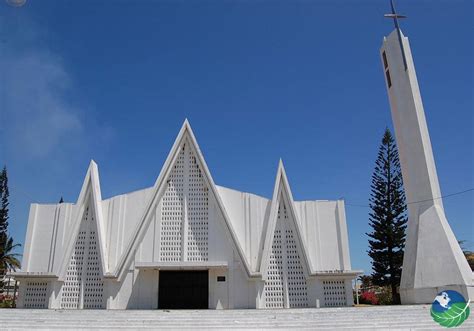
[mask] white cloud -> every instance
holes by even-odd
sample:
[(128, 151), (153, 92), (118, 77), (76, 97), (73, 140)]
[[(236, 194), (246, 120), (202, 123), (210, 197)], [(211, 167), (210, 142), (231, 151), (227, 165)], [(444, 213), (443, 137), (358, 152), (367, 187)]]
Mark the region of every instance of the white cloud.
[(61, 140), (79, 133), (82, 128), (81, 122), (78, 116), (78, 110), (65, 99), (65, 91), (70, 85), (70, 78), (57, 58), (50, 53), (34, 51), (27, 54), (13, 54), (2, 59), (0, 66), (4, 75), (3, 105), (5, 112), (5, 119), (4, 128), (8, 147), (12, 144), (22, 152), (34, 156), (45, 156), (56, 147)]
[(6, 29), (6, 31), (11, 33), (2, 43), (3, 50), (0, 56), (0, 74), (1, 78), (0, 101), (0, 118), (3, 134), (1, 138), (9, 151), (27, 158), (47, 157), (62, 141), (79, 138), (83, 132), (83, 125), (80, 118), (80, 109), (67, 97), (73, 86), (71, 78), (59, 56), (43, 46), (37, 41), (39, 37), (36, 31), (30, 25), (26, 27)]

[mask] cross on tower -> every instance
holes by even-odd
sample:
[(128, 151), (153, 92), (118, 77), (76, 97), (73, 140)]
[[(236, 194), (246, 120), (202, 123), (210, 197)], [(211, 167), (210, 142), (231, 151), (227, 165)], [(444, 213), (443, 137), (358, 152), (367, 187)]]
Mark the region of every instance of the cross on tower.
[(394, 22), (395, 28), (397, 31), (400, 46), (404, 65), (405, 71), (407, 70), (407, 64), (406, 57), (403, 44), (401, 32), (398, 21), (398, 19), (406, 18), (406, 16), (398, 14), (396, 12), (393, 0), (390, 0), (391, 8), (391, 14), (385, 14), (384, 17), (388, 18), (392, 18)]

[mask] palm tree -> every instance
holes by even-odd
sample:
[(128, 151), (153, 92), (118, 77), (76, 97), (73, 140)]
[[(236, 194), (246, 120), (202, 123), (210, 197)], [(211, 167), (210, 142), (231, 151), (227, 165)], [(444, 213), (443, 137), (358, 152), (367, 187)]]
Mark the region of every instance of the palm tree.
[(11, 270), (15, 271), (16, 269), (21, 267), (20, 261), (16, 258), (22, 255), (13, 252), (14, 249), (21, 246), (20, 244), (13, 244), (13, 238), (9, 237), (4, 243), (4, 247), (0, 247), (0, 275), (4, 275), (7, 270)]

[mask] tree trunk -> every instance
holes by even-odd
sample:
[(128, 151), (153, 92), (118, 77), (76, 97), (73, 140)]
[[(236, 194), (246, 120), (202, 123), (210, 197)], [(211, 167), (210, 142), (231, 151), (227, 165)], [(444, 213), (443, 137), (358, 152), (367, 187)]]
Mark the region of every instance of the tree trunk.
[(392, 303), (395, 304), (400, 304), (400, 298), (398, 293), (397, 292), (397, 284), (393, 282), (391, 284), (392, 299)]

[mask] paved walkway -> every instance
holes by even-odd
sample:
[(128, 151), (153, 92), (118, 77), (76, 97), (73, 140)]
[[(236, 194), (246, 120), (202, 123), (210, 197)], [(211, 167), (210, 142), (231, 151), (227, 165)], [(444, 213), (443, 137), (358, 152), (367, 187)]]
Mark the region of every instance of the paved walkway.
[[(438, 326), (431, 318), (429, 305), (420, 305), (416, 306), (393, 306), (309, 309), (265, 310), (182, 310), (169, 311), (157, 310), (84, 310), (80, 311), (66, 310), (42, 310), (0, 309), (0, 330), (37, 329), (43, 330), (48, 329), (56, 330), (73, 329), (85, 330), (89, 329), (118, 330), (153, 329), (266, 329), (277, 329), (363, 330), (447, 330)], [(474, 317), (470, 316), (462, 325), (454, 330), (474, 330)]]

